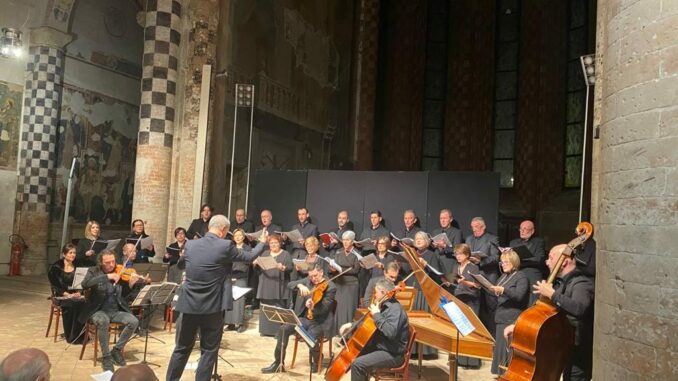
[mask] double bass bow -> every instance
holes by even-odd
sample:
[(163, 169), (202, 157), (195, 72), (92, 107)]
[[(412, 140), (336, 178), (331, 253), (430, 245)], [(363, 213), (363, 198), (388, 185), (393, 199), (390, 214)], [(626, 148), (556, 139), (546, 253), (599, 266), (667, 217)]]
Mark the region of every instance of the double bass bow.
[[(568, 361), (574, 345), (574, 329), (567, 317), (565, 312), (561, 311), (546, 297), (540, 296), (534, 305), (523, 312), (516, 321), (511, 346), (513, 354), (507, 370), (499, 379), (503, 381), (558, 381)], [(570, 241), (561, 253), (547, 280), (551, 285), (555, 281), (566, 258), (573, 256), (574, 249), (583, 244), (593, 234), (593, 226), (587, 222), (580, 222), (576, 229), (577, 237)]]

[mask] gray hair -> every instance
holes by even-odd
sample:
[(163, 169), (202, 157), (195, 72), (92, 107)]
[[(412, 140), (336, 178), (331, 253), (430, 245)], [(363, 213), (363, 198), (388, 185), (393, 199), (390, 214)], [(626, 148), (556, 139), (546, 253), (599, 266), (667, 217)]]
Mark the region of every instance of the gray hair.
[(471, 223), (475, 222), (479, 222), (480, 223), (484, 226), (486, 225), (485, 222), (484, 218), (480, 217), (474, 217), (471, 221)]
[(35, 381), (44, 377), (48, 378), (51, 366), (47, 354), (41, 350), (34, 348), (24, 348), (10, 353), (0, 364), (0, 380), (7, 381)]
[(429, 246), (431, 241), (428, 234), (427, 233), (423, 231), (420, 231), (415, 234), (415, 239), (422, 237), (426, 243), (426, 246)]
[(395, 288), (395, 284), (388, 279), (386, 278), (382, 278), (377, 281), (375, 288), (379, 288), (381, 290), (385, 292), (389, 292)]
[(230, 228), (230, 223), (229, 219), (225, 216), (221, 214), (219, 214), (211, 217), (210, 221), (208, 226), (209, 230), (216, 229), (220, 230), (226, 228)]
[(346, 230), (342, 235), (342, 240), (345, 239), (355, 240), (355, 232), (354, 232), (350, 230)]

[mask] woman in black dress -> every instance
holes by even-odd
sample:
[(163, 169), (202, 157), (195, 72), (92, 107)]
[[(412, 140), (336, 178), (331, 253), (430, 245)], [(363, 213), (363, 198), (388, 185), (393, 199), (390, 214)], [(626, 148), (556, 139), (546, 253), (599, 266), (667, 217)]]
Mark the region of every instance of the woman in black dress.
[[(475, 282), (471, 274), (478, 274), (479, 270), (478, 266), (474, 264), (470, 261), (471, 252), (470, 247), (466, 244), (459, 244), (454, 247), (454, 254), (457, 261), (456, 272), (457, 277), (455, 282), (456, 286), (454, 289), (454, 296), (471, 308), (476, 315), (479, 315), (480, 299), (480, 291), (479, 287)], [(480, 359), (463, 356), (459, 356), (458, 361), (460, 367), (479, 369), (481, 365)]]
[(391, 246), (390, 242), (390, 238), (386, 236), (379, 236), (376, 241), (376, 252), (374, 253), (377, 258), (379, 262), (371, 269), (370, 279), (377, 277), (382, 277), (384, 274), (384, 270), (389, 262), (396, 260), (394, 256), (387, 251)]
[[(345, 323), (352, 322), (355, 311), (358, 307), (359, 303), (359, 291), (358, 274), (360, 270), (360, 265), (357, 256), (353, 254), (355, 234), (353, 231), (346, 231), (342, 236), (342, 247), (335, 252), (335, 263), (340, 266), (343, 271), (348, 269), (348, 271), (334, 280), (337, 291), (335, 296), (336, 304), (335, 322), (334, 327), (338, 329)], [(340, 272), (331, 265), (329, 268), (329, 277), (335, 276)]]
[[(257, 297), (261, 303), (286, 308), (288, 307), (290, 296), (290, 290), (286, 287), (290, 280), (290, 274), (293, 268), (292, 259), (290, 253), (282, 249), (282, 237), (276, 233), (268, 237), (269, 250), (265, 251), (260, 257), (272, 256), (277, 263), (277, 267), (269, 270), (261, 270), (259, 267), (259, 280), (257, 293)], [(261, 336), (275, 336), (278, 331), (280, 325), (269, 321), (262, 312), (259, 316), (259, 331)]]
[(84, 231), (84, 238), (82, 238), (78, 241), (78, 245), (76, 251), (76, 258), (75, 262), (78, 267), (91, 267), (96, 265), (96, 255), (94, 242), (101, 239), (100, 235), (101, 231), (100, 225), (97, 221), (91, 220), (86, 225)]
[(137, 246), (137, 254), (134, 263), (149, 263), (151, 257), (155, 256), (153, 244), (146, 248), (142, 248), (142, 243), (138, 241), (144, 238), (149, 237), (145, 232), (145, 228), (144, 221), (140, 219), (137, 219), (132, 222), (132, 229), (130, 234), (126, 238), (126, 242), (134, 244)]
[(186, 230), (182, 227), (175, 228), (174, 234), (176, 241), (168, 246), (168, 249), (163, 257), (163, 263), (169, 264), (167, 275), (167, 281), (179, 284), (182, 278), (182, 270), (177, 267), (178, 260), (184, 255), (184, 249), (186, 241)]
[(495, 317), (496, 328), (495, 335), (495, 344), (491, 372), (495, 375), (500, 375), (504, 373), (504, 370), (499, 368), (500, 365), (506, 366), (508, 361), (508, 347), (503, 333), (505, 328), (509, 325), (514, 323), (520, 314), (527, 308), (529, 300), (529, 281), (523, 272), (519, 271), (520, 265), (520, 259), (517, 253), (512, 249), (501, 254), (500, 260), (503, 273), (497, 281), (497, 285), (492, 287), (492, 290), (498, 299)]
[(61, 306), (64, 337), (68, 343), (81, 342), (80, 334), (84, 325), (78, 322), (77, 317), (81, 307), (84, 305), (84, 300), (78, 290), (68, 290), (73, 282), (75, 271), (76, 247), (72, 244), (66, 244), (62, 250), (62, 258), (58, 260), (49, 267), (48, 276), (52, 291), (52, 297), (58, 297), (67, 298), (54, 302)]
[[(233, 302), (232, 310), (226, 312), (224, 322), (229, 330), (237, 330), (238, 334), (246, 331), (247, 326), (244, 321), (245, 307), (245, 297), (243, 296)], [(242, 288), (246, 288), (250, 266), (250, 262), (233, 262), (232, 269), (231, 280), (232, 286), (237, 286)], [(232, 236), (236, 249), (240, 252), (247, 252), (251, 251), (251, 247), (245, 243), (245, 233), (243, 229), (234, 229)]]

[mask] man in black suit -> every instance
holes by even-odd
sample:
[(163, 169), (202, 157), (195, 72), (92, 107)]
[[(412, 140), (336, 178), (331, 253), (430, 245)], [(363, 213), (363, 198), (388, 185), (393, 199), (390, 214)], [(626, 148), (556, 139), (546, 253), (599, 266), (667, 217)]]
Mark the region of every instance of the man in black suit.
[(235, 221), (232, 226), (232, 230), (238, 229), (242, 229), (246, 233), (254, 233), (254, 225), (251, 221), (246, 218), (246, 211), (242, 208), (238, 208), (235, 212)]
[(195, 381), (209, 381), (217, 356), (223, 330), (224, 311), (232, 309), (233, 298), (230, 279), (232, 270), (232, 261), (252, 261), (264, 251), (264, 235), (261, 236), (257, 245), (251, 252), (238, 251), (233, 243), (225, 239), (230, 227), (230, 221), (223, 215), (215, 215), (210, 219), (209, 230), (202, 239), (186, 242), (184, 258), (186, 279), (183, 284), (175, 309), (182, 314), (180, 326), (177, 330), (176, 346), (170, 360), (166, 377), (166, 381), (176, 381), (180, 379), (195, 342), (197, 332), (200, 330), (200, 343), (202, 355), (196, 371)]
[[(331, 328), (327, 325), (331, 322), (331, 314), (335, 301), (336, 289), (335, 285), (324, 277), (323, 265), (319, 263), (315, 263), (308, 273), (308, 277), (288, 283), (287, 288), (299, 291), (299, 296), (296, 300), (294, 309), (303, 326), (311, 335), (317, 339), (322, 335), (330, 332)], [(277, 343), (274, 353), (275, 360), (270, 366), (261, 369), (262, 373), (272, 373), (278, 371), (284, 371), (284, 357), (289, 339), (289, 336), (295, 331), (295, 326), (291, 325), (285, 325), (282, 330), (276, 336)], [(318, 303), (313, 303), (311, 291), (324, 281), (329, 282), (327, 287)], [(312, 362), (311, 366), (313, 371), (317, 371), (319, 352), (319, 345), (316, 341), (316, 345), (310, 350), (311, 354)], [(307, 311), (312, 311), (312, 319), (308, 319)]]
[[(520, 223), (519, 233), (519, 237), (511, 241), (509, 245), (512, 249), (521, 246), (525, 246), (533, 256), (526, 258), (521, 258), (520, 265), (521, 271), (525, 274), (528, 279), (530, 286), (535, 284), (539, 280), (545, 279), (546, 271), (544, 264), (546, 254), (544, 241), (542, 238), (535, 236), (535, 227), (533, 221), (526, 220)], [(531, 292), (529, 303), (530, 306), (536, 301), (537, 295)]]
[[(131, 276), (128, 282), (120, 282), (120, 275), (115, 272), (116, 266), (115, 252), (106, 248), (97, 257), (98, 266), (89, 269), (82, 283), (83, 289), (91, 289), (89, 300), (80, 312), (78, 320), (84, 324), (89, 318), (96, 327), (98, 338), (103, 357), (102, 366), (104, 371), (114, 371), (114, 361), (117, 365), (125, 366), (126, 362), (122, 354), (122, 350), (137, 328), (139, 323), (138, 319), (131, 313), (126, 297), (135, 289), (135, 285), (139, 278)], [(109, 326), (111, 322), (123, 324), (124, 328), (118, 340), (113, 349), (109, 351)]]
[(187, 231), (186, 235), (188, 239), (196, 239), (200, 238), (204, 236), (208, 230), (208, 226), (210, 219), (212, 215), (213, 209), (209, 204), (204, 204), (201, 208), (200, 217), (192, 221)]

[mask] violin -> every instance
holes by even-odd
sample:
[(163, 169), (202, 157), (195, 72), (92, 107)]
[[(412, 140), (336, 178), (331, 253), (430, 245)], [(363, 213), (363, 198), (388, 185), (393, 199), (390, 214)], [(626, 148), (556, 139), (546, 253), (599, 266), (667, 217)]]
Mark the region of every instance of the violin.
[[(536, 303), (521, 314), (515, 324), (511, 346), (513, 354), (507, 370), (498, 380), (504, 381), (558, 381), (568, 361), (574, 345), (574, 330), (567, 317), (565, 312), (559, 310), (550, 299), (540, 296)], [(575, 230), (577, 237), (570, 241), (562, 252), (547, 281), (552, 284), (560, 272), (563, 263), (566, 258), (573, 256), (574, 249), (583, 244), (593, 234), (593, 226), (587, 222), (580, 222)]]
[(141, 277), (134, 268), (125, 268), (127, 263), (128, 263), (129, 259), (127, 259), (129, 258), (125, 259), (124, 263), (120, 265), (116, 265), (114, 272), (120, 276), (119, 282), (120, 281), (121, 281), (129, 283), (129, 282), (132, 277), (136, 277), (137, 278)]
[[(328, 280), (323, 279), (323, 281), (317, 285), (310, 291), (310, 295), (309, 299), (311, 299), (314, 306), (321, 301), (323, 297), (325, 292), (329, 286), (329, 282), (335, 279), (344, 274), (352, 268), (347, 268), (347, 269), (336, 275)], [(309, 320), (313, 320), (313, 308), (308, 308), (306, 314), (306, 318)]]

